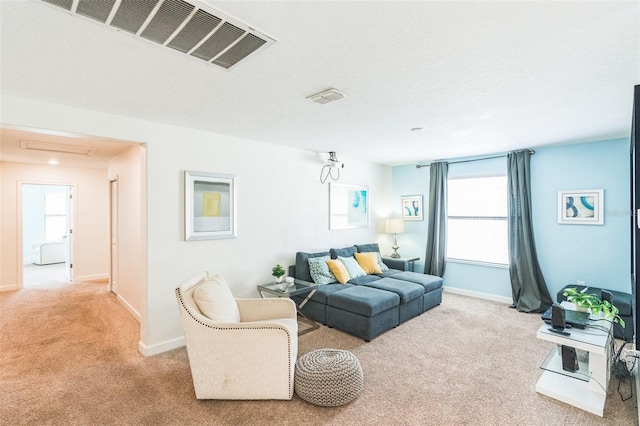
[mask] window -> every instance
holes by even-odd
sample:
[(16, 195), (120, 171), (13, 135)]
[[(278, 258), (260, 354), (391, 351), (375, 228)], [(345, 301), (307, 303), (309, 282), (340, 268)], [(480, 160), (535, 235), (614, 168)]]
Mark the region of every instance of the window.
[(65, 237), (67, 232), (66, 208), (67, 196), (65, 192), (44, 192), (45, 204), (45, 240), (59, 240)]
[(507, 179), (505, 175), (495, 177), (484, 177), (453, 179), (448, 180), (448, 205), (447, 258), (467, 261), (498, 264), (508, 264)]

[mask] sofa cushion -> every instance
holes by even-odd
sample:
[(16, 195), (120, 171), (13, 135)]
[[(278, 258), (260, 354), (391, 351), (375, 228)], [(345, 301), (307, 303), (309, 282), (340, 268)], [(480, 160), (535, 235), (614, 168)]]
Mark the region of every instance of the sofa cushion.
[(223, 277), (219, 275), (214, 275), (213, 277), (205, 281), (196, 288), (193, 294), (194, 301), (203, 315), (216, 322), (235, 323), (240, 321), (240, 313), (235, 299)]
[(338, 259), (331, 259), (329, 260), (325, 260), (330, 270), (336, 278), (339, 283), (344, 284), (350, 280), (350, 276), (346, 267), (344, 263)]
[(355, 278), (351, 278), (348, 282), (351, 284), (357, 285), (361, 285), (375, 281), (380, 280), (380, 276), (376, 275), (366, 275), (359, 277)]
[(379, 266), (377, 261), (377, 257), (376, 253), (372, 252), (368, 252), (366, 253), (355, 253), (354, 256), (356, 260), (360, 266), (366, 274), (381, 274), (382, 272)]
[(392, 275), (393, 278), (396, 279), (415, 283), (419, 284), (423, 286), (425, 290), (423, 291), (426, 293), (431, 291), (442, 287), (443, 280), (439, 277), (430, 275), (407, 271), (403, 271)]
[(403, 271), (395, 269), (391, 269), (387, 267), (387, 269), (382, 272), (379, 276), (383, 278), (386, 277), (391, 277), (396, 274), (403, 272)]
[(295, 278), (305, 281), (312, 282), (313, 280), (310, 274), (309, 266), (308, 261), (309, 258), (325, 256), (330, 256), (329, 252), (321, 252), (313, 253), (301, 252), (296, 253), (295, 274)]
[[(403, 304), (420, 297), (424, 294), (424, 287), (420, 284), (389, 278), (384, 278), (365, 284), (366, 286), (383, 290), (394, 292), (400, 296), (400, 303)], [(423, 306), (421, 302), (419, 306)]]
[(330, 259), (329, 255), (326, 256), (312, 257), (308, 259), (309, 269), (312, 280), (317, 284), (324, 285), (337, 282), (336, 278), (327, 265), (326, 261)]
[(345, 257), (339, 256), (338, 258), (345, 266), (349, 274), (349, 278), (355, 278), (360, 277), (368, 275), (360, 266), (354, 256), (349, 257)]
[(333, 249), (335, 248), (330, 249), (330, 254), (332, 259), (336, 259), (339, 257), (351, 257), (355, 254), (356, 250), (356, 246), (349, 246), (351, 247), (347, 247), (339, 249)]
[(327, 295), (327, 305), (367, 317), (372, 317), (380, 313), (399, 305), (400, 300), (399, 296), (395, 293), (363, 286), (354, 286), (347, 289)]
[[(317, 288), (319, 289), (315, 293), (311, 298), (312, 301), (326, 305), (327, 303), (327, 296), (336, 292), (344, 290), (354, 286), (351, 284), (339, 284), (328, 284)], [(305, 298), (302, 296), (295, 296), (293, 298), (300, 297), (301, 300)]]
[(380, 252), (378, 243), (369, 243), (371, 244), (356, 245), (356, 248), (359, 253), (370, 252)]

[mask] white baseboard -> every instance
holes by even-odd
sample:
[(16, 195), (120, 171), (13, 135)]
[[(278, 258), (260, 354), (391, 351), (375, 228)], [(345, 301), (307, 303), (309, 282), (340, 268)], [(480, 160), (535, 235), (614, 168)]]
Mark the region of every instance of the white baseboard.
[(485, 293), (462, 289), (448, 286), (443, 286), (443, 291), (445, 292), (471, 297), (492, 301), (506, 304), (510, 305), (513, 304), (512, 298)]
[(140, 313), (135, 310), (126, 300), (119, 295), (117, 295), (117, 299), (125, 308), (138, 322), (139, 324), (141, 321), (141, 317)]
[(6, 285), (0, 286), (0, 292), (13, 291), (18, 290), (18, 286), (17, 284), (14, 284), (10, 285)]
[(108, 282), (109, 278), (109, 274), (105, 274), (95, 274), (91, 275), (79, 276), (74, 278), (75, 281), (86, 282)]
[(151, 356), (175, 349), (185, 346), (185, 337), (180, 337), (173, 339), (167, 341), (151, 345), (146, 345), (140, 340), (138, 344), (138, 348), (141, 354), (145, 356)]

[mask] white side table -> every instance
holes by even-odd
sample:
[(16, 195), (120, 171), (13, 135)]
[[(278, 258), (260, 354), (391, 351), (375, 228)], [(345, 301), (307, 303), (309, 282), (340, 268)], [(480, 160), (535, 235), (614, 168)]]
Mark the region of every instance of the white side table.
[[(403, 266), (401, 269), (404, 271), (413, 271), (414, 269), (415, 262), (419, 260), (421, 258), (417, 257), (406, 257), (394, 258), (387, 255), (381, 257), (383, 258), (383, 259), (392, 261), (393, 262), (402, 262)], [(400, 267), (396, 267), (398, 268), (393, 268), (396, 269), (400, 269)], [(400, 265), (400, 263), (397, 264)]]
[(571, 335), (565, 336), (549, 331), (550, 325), (544, 324), (537, 330), (537, 338), (561, 345), (573, 347), (577, 350), (585, 351), (588, 355), (582, 359), (578, 356), (579, 368), (576, 372), (563, 371), (561, 354), (555, 347), (542, 365), (543, 373), (536, 385), (537, 392), (574, 406), (602, 417), (605, 403), (610, 376), (610, 359), (612, 332), (612, 323), (604, 319), (595, 320), (589, 321), (589, 326), (583, 330), (572, 328), (567, 330)]

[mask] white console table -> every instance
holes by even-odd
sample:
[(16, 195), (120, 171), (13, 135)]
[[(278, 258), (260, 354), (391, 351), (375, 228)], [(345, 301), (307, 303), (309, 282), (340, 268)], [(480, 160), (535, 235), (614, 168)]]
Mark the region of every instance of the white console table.
[(610, 356), (612, 335), (611, 330), (612, 324), (605, 320), (595, 320), (590, 322), (590, 326), (583, 330), (573, 328), (568, 330), (571, 336), (565, 336), (549, 331), (549, 325), (544, 324), (537, 330), (537, 338), (557, 344), (572, 347), (579, 351), (584, 351), (582, 357), (578, 356), (579, 364), (579, 369), (574, 373), (562, 369), (562, 358), (557, 348), (553, 349), (540, 368), (544, 370), (536, 385), (537, 392), (574, 406), (602, 417), (605, 403), (610, 376)]

